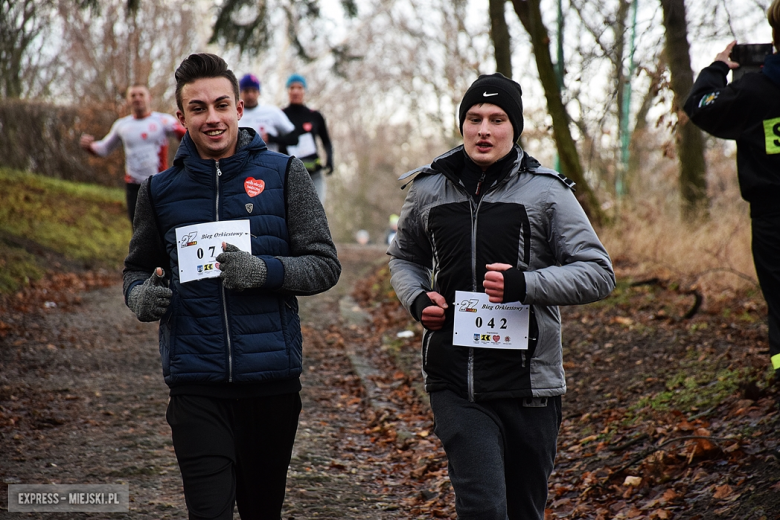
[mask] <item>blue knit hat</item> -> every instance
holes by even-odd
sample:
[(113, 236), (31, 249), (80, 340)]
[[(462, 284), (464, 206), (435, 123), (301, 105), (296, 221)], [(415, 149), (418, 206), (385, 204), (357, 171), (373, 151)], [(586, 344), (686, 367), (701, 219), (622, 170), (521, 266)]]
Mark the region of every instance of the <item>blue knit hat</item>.
[(255, 75), (251, 74), (245, 74), (241, 79), (239, 83), (240, 90), (243, 90), (251, 88), (257, 89), (259, 92), (261, 85), (259, 79)]
[(307, 84), (305, 79), (302, 75), (295, 73), (288, 78), (288, 79), (286, 83), (286, 88), (288, 88), (294, 83), (301, 83), (305, 89), (307, 88)]

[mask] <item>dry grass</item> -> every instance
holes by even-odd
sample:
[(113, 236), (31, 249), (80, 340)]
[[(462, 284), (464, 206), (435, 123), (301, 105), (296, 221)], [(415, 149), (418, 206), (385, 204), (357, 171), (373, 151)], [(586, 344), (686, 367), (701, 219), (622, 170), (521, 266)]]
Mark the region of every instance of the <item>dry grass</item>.
[(602, 230), (600, 236), (616, 264), (637, 273), (677, 280), (680, 284), (689, 285), (695, 284), (706, 290), (739, 289), (757, 284), (750, 246), (750, 222), (745, 209), (738, 206), (712, 214), (709, 220), (696, 224), (682, 222), (679, 216), (645, 207), (623, 211), (619, 220), (612, 226)]
[(636, 182), (633, 197), (624, 204), (612, 225), (601, 230), (600, 236), (615, 262), (618, 272), (633, 279), (655, 277), (677, 284), (682, 288), (696, 288), (706, 296), (755, 292), (757, 297), (761, 298), (751, 252), (751, 227), (748, 204), (740, 198), (736, 176), (734, 158), (728, 146), (714, 146), (708, 152), (708, 183), (711, 201), (708, 218), (698, 222), (685, 222), (680, 215), (676, 181), (677, 167), (675, 161), (667, 161)]

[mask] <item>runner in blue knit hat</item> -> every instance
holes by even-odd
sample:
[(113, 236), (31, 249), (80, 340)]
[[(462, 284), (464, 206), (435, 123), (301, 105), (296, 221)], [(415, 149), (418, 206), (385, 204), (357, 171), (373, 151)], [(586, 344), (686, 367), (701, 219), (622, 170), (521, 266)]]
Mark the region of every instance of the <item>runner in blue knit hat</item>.
[[(330, 175), (333, 170), (333, 151), (325, 120), (321, 113), (304, 105), (304, 98), (307, 87), (306, 79), (301, 75), (296, 73), (290, 76), (286, 83), (290, 104), (283, 110), (295, 126), (295, 132), (298, 137), (297, 144), (287, 147), (287, 153), (301, 159), (310, 173), (321, 202), (325, 204), (326, 190), (325, 175)], [(316, 137), (319, 137), (327, 158), (323, 163), (317, 148)]]
[(286, 83), (286, 88), (289, 88), (292, 84), (296, 83), (300, 83), (305, 90), (307, 88), (307, 84), (305, 79), (301, 74), (293, 73), (288, 79)]

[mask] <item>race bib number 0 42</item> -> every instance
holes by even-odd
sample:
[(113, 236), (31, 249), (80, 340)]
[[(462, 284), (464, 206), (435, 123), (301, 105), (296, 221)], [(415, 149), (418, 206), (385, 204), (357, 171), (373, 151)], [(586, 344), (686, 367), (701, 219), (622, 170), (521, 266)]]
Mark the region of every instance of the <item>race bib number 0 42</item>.
[(528, 349), (528, 339), (530, 307), (517, 302), (503, 303), (491, 303), (487, 294), (483, 293), (456, 291), (456, 300), (454, 304), (454, 322), (453, 345), (486, 348), (515, 349), (523, 350)]
[(176, 229), (176, 235), (178, 250), (179, 272), (180, 283), (216, 277), (220, 276), (219, 265), (215, 258), (223, 252), (221, 243), (226, 242), (236, 246), (243, 251), (251, 252), (251, 243), (250, 226), (248, 220), (231, 220), (205, 223), (181, 227)]

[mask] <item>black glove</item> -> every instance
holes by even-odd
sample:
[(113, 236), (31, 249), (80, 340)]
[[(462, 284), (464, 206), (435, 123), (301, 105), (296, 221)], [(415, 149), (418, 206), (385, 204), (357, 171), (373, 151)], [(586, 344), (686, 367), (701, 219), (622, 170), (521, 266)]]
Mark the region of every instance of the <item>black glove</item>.
[(504, 302), (524, 301), (526, 297), (526, 284), (524, 272), (516, 268), (511, 268), (502, 272), (504, 280)]
[(170, 304), (172, 292), (169, 288), (165, 286), (164, 278), (164, 272), (161, 268), (157, 268), (150, 278), (146, 280), (143, 284), (135, 286), (130, 292), (128, 296), (127, 303), (128, 307), (132, 310), (140, 321), (145, 322), (150, 322), (159, 320), (165, 313)]
[(264, 261), (246, 252), (231, 244), (226, 243), (223, 248), (224, 252), (217, 256), (216, 260), (219, 262), (220, 276), (226, 289), (240, 291), (245, 289), (261, 287), (265, 284), (267, 276), (267, 268)]

